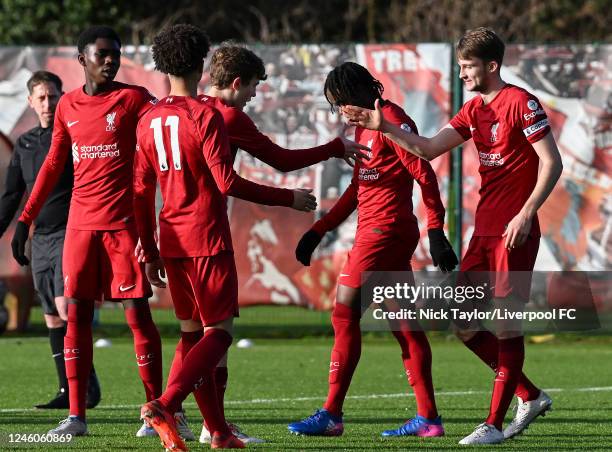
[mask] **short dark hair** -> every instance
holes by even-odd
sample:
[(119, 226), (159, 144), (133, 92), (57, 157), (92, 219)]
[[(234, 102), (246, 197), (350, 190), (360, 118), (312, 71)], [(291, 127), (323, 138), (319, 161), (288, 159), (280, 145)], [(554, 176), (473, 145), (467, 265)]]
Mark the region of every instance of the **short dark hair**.
[(374, 101), (381, 98), (385, 88), (380, 81), (374, 78), (370, 72), (365, 67), (353, 62), (346, 62), (336, 67), (327, 75), (324, 87), (324, 95), (334, 110), (336, 106), (349, 105), (355, 105), (370, 109), (374, 108)]
[(501, 67), (505, 50), (505, 44), (493, 30), (483, 27), (479, 27), (468, 31), (459, 40), (456, 45), (456, 54), (458, 58), (462, 59), (479, 58), (485, 62), (496, 61)]
[(192, 72), (200, 67), (210, 48), (210, 43), (208, 37), (205, 32), (196, 26), (188, 24), (177, 24), (162, 29), (155, 37), (153, 41), (152, 54), (156, 69), (164, 73), (178, 76), (182, 76)]
[(60, 78), (55, 74), (44, 70), (40, 70), (33, 73), (31, 77), (27, 80), (27, 87), (30, 95), (32, 94), (34, 87), (40, 84), (45, 83), (51, 83), (55, 85), (60, 93), (62, 92), (62, 82)]
[(222, 89), (228, 87), (235, 79), (239, 77), (243, 83), (248, 83), (255, 78), (259, 80), (266, 80), (267, 77), (262, 59), (250, 50), (243, 46), (234, 44), (222, 44), (219, 48), (214, 51), (211, 60), (209, 70), (212, 85)]
[(105, 39), (110, 39), (116, 41), (121, 48), (121, 41), (118, 34), (111, 28), (107, 26), (92, 26), (81, 33), (77, 41), (77, 47), (79, 53), (83, 53), (85, 49), (89, 44), (93, 44), (96, 40), (100, 38)]

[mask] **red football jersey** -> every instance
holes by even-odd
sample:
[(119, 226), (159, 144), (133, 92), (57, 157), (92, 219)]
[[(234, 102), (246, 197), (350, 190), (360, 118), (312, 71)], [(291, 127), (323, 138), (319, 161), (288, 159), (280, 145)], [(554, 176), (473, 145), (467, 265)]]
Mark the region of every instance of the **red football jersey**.
[[(411, 229), (406, 227), (407, 223), (418, 223), (413, 211), (412, 196), (414, 179), (419, 183), (427, 213), (428, 229), (443, 228), (445, 211), (441, 200), (436, 176), (428, 161), (415, 157), (379, 132), (357, 127), (355, 134), (356, 141), (371, 148), (370, 160), (359, 163), (355, 166), (353, 180), (334, 208), (313, 227), (319, 233), (333, 229), (351, 213), (358, 206), (358, 223), (355, 241), (370, 240), (374, 237), (401, 236)], [(382, 108), (385, 118), (403, 129), (418, 133), (416, 126), (410, 117), (398, 106), (387, 100)]]
[(188, 257), (211, 256), (232, 248), (225, 194), (262, 204), (271, 205), (292, 206), (293, 194), (291, 190), (269, 187), (245, 180), (237, 175), (232, 167), (232, 160), (226, 130), (219, 112), (201, 100), (189, 97), (171, 96), (163, 99), (142, 118), (137, 129), (138, 145), (134, 174), (136, 220), (147, 262), (157, 256), (157, 249), (153, 239), (154, 218), (152, 212), (156, 181), (160, 182), (163, 204), (159, 219), (160, 231), (160, 252), (163, 257)]
[(258, 159), (280, 171), (285, 172), (304, 168), (333, 157), (341, 158), (344, 154), (344, 146), (339, 137), (326, 144), (306, 149), (298, 149), (292, 150), (283, 148), (272, 142), (270, 138), (260, 132), (250, 117), (241, 110), (234, 107), (227, 106), (222, 99), (213, 96), (201, 95), (199, 99), (219, 110), (223, 118), (228, 134), (232, 155), (234, 159), (239, 148), (244, 150)]
[[(539, 159), (531, 144), (541, 140), (550, 130), (548, 119), (538, 99), (522, 88), (507, 84), (489, 104), (485, 105), (480, 95), (467, 102), (449, 123), (465, 140), (473, 138), (479, 157), (480, 164), (479, 171), (481, 178), (480, 199), (476, 211), (474, 236), (501, 236), (507, 225), (520, 211), (535, 188), (538, 172)], [(541, 235), (537, 215), (533, 221), (531, 233), (537, 236)]]
[(74, 183), (67, 227), (79, 230), (113, 230), (124, 229), (127, 223), (133, 220), (132, 191), (133, 163), (136, 140), (135, 128), (141, 115), (157, 101), (144, 87), (113, 82), (112, 89), (93, 96), (87, 95), (81, 87), (63, 95), (57, 105), (51, 146), (20, 219), (29, 225), (35, 219), (62, 172), (67, 158), (72, 155), (74, 170)]

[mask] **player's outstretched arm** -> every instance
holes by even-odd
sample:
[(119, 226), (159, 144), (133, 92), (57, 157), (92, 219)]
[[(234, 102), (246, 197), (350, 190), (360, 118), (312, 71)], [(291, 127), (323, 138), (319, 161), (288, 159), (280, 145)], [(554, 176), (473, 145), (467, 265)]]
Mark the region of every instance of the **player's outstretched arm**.
[(526, 240), (531, 229), (532, 222), (533, 218), (541, 206), (549, 196), (561, 175), (563, 168), (562, 160), (553, 136), (551, 132), (538, 141), (531, 144), (541, 161), (541, 165), (536, 184), (533, 191), (521, 210), (509, 223), (503, 235), (505, 238), (505, 248), (510, 249), (521, 246)]
[(420, 158), (431, 160), (459, 145), (465, 141), (463, 137), (451, 127), (446, 127), (442, 129), (432, 138), (426, 138), (410, 132), (403, 129), (398, 125), (386, 120), (383, 114), (379, 99), (375, 101), (375, 109), (371, 110), (355, 106), (345, 106), (341, 107), (343, 115), (348, 118), (350, 124), (382, 132), (387, 137), (396, 143), (402, 148)]
[(292, 190), (261, 185), (238, 176), (233, 169), (228, 138), (223, 120), (218, 110), (210, 110), (198, 123), (200, 130), (200, 134), (203, 138), (202, 149), (205, 160), (221, 194), (237, 197), (249, 201), (265, 205), (291, 207), (297, 210), (306, 211), (313, 211), (316, 207), (316, 199), (308, 190)]
[(304, 265), (309, 267), (312, 254), (321, 241), (326, 232), (336, 229), (357, 207), (357, 193), (355, 185), (352, 182), (342, 195), (326, 215), (325, 215), (318, 221), (303, 235), (298, 244), (295, 251), (296, 259)]
[(19, 152), (16, 148), (13, 153), (11, 160), (7, 169), (5, 184), (5, 190), (0, 200), (0, 237), (4, 234), (10, 223), (14, 217), (18, 209), (26, 189), (26, 185), (23, 176), (19, 159)]
[(261, 132), (247, 114), (235, 109), (228, 109), (224, 114), (224, 119), (227, 129), (230, 143), (247, 152), (263, 162), (282, 172), (288, 172), (308, 167), (333, 157), (342, 158), (353, 167), (355, 160), (369, 159), (365, 153), (369, 148), (344, 138), (339, 137), (326, 144), (310, 148), (290, 150), (282, 147), (273, 142), (270, 138)]

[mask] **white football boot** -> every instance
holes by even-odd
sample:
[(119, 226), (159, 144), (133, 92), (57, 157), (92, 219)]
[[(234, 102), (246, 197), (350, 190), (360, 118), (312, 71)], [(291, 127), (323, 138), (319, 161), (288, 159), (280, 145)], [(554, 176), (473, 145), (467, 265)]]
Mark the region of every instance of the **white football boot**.
[[(257, 437), (252, 437), (241, 431), (237, 425), (228, 422), (228, 426), (232, 434), (245, 444), (258, 444), (263, 443), (266, 441)], [(203, 424), (202, 429), (199, 440), (200, 443), (207, 444), (211, 444), (211, 435), (207, 428), (205, 424)]]
[(514, 418), (508, 426), (504, 429), (503, 433), (504, 439), (510, 439), (526, 430), (532, 421), (533, 421), (539, 416), (545, 416), (545, 412), (552, 410), (552, 400), (544, 391), (540, 391), (539, 395), (535, 400), (529, 401), (524, 401), (519, 397), (517, 397), (518, 401)]
[(59, 422), (59, 426), (55, 428), (48, 431), (48, 435), (62, 435), (83, 436), (88, 434), (87, 428), (87, 424), (76, 416), (69, 416), (69, 417)]
[(136, 437), (149, 437), (158, 436), (158, 435), (154, 428), (148, 424), (149, 423), (145, 420), (140, 428), (136, 433)]
[(196, 437), (188, 425), (186, 417), (184, 411), (180, 411), (176, 413), (175, 412), (174, 417), (176, 424), (177, 429), (181, 437), (186, 441), (195, 441)]
[(482, 423), (469, 435), (462, 439), (459, 443), (461, 445), (469, 445), (492, 444), (497, 444), (504, 441), (504, 434), (494, 426), (486, 423)]

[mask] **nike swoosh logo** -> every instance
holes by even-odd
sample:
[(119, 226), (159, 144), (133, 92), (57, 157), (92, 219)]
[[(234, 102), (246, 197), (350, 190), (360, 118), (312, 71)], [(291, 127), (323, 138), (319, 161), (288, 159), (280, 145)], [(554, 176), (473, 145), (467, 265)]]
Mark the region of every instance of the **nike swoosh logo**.
[(340, 369), (332, 369), (328, 372), (330, 373), (338, 371)]
[(52, 357), (54, 358), (60, 356), (64, 355), (62, 354), (64, 353), (56, 353), (58, 354), (53, 354)]
[(344, 274), (342, 273), (338, 276), (343, 277), (347, 277), (351, 275), (349, 274)]
[(135, 284), (130, 286), (125, 287), (124, 288), (122, 284), (121, 286), (120, 284), (119, 289), (120, 292), (124, 292), (134, 288), (137, 286)]
[(67, 126), (70, 128), (71, 127), (79, 122), (79, 120), (75, 121), (69, 121), (67, 122)]
[(64, 358), (65, 362), (66, 361), (77, 359), (80, 357), (73, 357), (71, 358)]
[(152, 361), (146, 363), (140, 364), (142, 363), (137, 363), (139, 367), (142, 367), (152, 363)]

